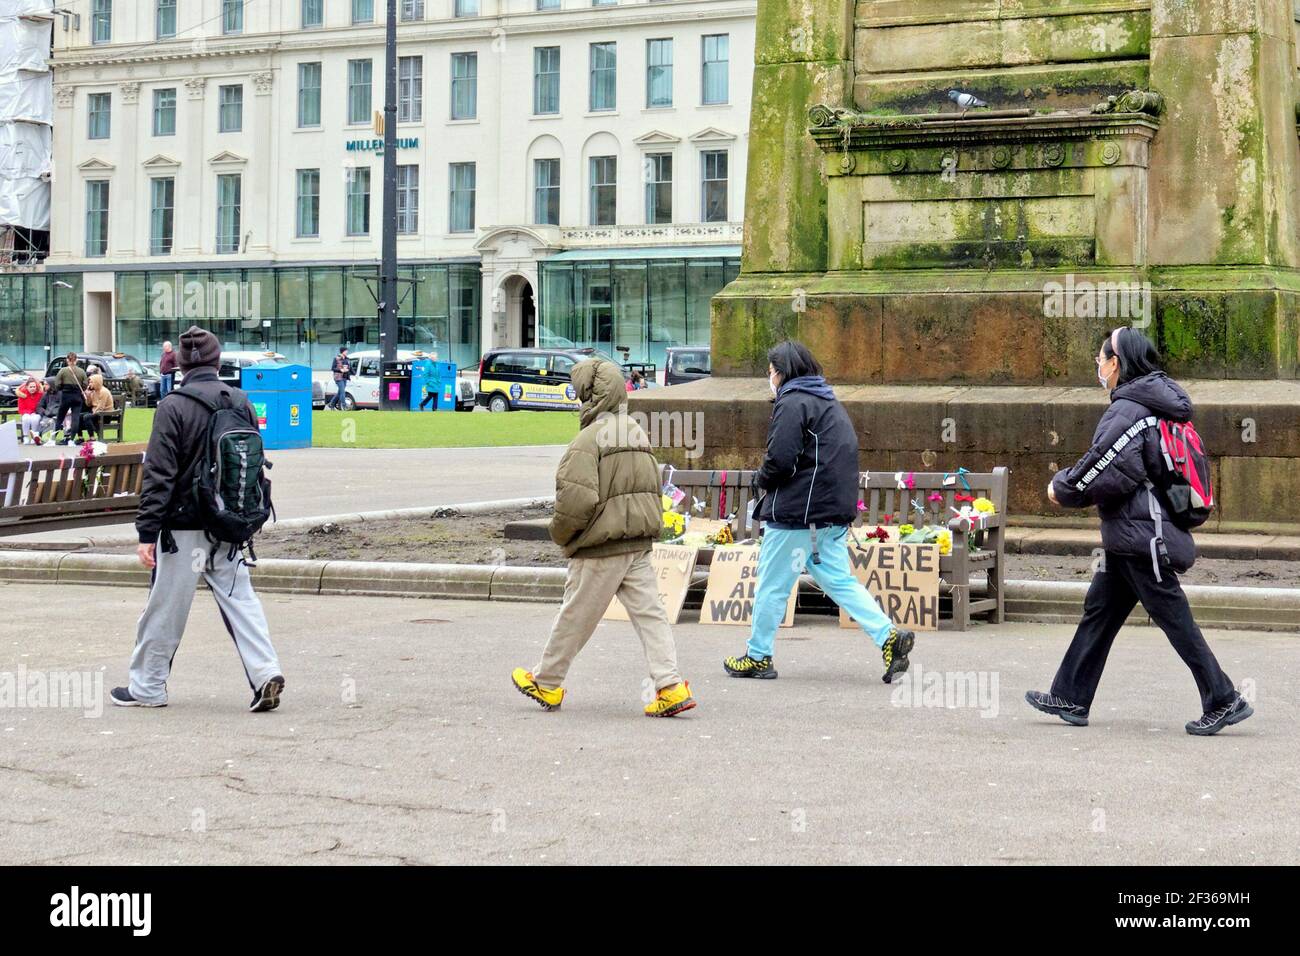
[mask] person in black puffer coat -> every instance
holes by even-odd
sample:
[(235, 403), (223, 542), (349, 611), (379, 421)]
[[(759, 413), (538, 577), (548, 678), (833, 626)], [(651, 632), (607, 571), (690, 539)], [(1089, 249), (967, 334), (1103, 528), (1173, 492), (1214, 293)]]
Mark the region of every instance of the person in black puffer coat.
[(856, 519), (859, 481), (857, 436), (850, 419), (823, 376), (821, 367), (803, 344), (787, 340), (769, 351), (769, 383), (775, 397), (765, 457), (754, 478), (755, 494), (761, 493), (754, 515), (765, 524), (747, 653), (724, 660), (724, 669), (733, 677), (768, 679), (777, 677), (771, 658), (777, 628), (785, 616), (789, 596), (801, 572), (806, 569), (823, 589), (863, 630), (882, 652), (886, 684), (905, 671), (915, 638), (912, 631), (895, 628), (868, 591), (851, 573), (847, 548), (848, 527)]
[(1086, 596), (1083, 616), (1049, 693), (1030, 691), (1025, 697), (1032, 707), (1084, 727), (1113, 640), (1139, 601), (1191, 670), (1200, 693), (1203, 717), (1186, 725), (1188, 733), (1207, 736), (1250, 717), (1253, 711), (1221, 668), (1195, 622), (1177, 576), (1191, 568), (1197, 555), (1191, 534), (1173, 522), (1161, 492), (1165, 467), (1156, 420), (1191, 421), (1192, 403), (1186, 392), (1160, 369), (1158, 352), (1141, 331), (1120, 327), (1109, 336), (1097, 356), (1099, 382), (1110, 391), (1111, 403), (1097, 426), (1091, 448), (1076, 464), (1057, 473), (1047, 489), (1050, 500), (1064, 507), (1098, 507), (1104, 555)]

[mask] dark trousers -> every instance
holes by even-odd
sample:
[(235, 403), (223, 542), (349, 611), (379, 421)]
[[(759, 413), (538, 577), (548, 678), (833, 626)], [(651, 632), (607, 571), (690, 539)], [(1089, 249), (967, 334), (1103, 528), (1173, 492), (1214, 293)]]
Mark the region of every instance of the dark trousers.
[(1114, 638), (1139, 600), (1192, 673), (1200, 694), (1203, 713), (1232, 702), (1236, 693), (1233, 683), (1220, 667), (1193, 618), (1188, 602), (1175, 573), (1164, 567), (1161, 571), (1161, 581), (1157, 582), (1150, 558), (1105, 553), (1103, 568), (1095, 574), (1085, 598), (1084, 614), (1053, 682), (1051, 693), (1079, 705), (1090, 708)]
[(64, 433), (64, 440), (70, 440), (74, 434), (79, 434), (83, 428), (81, 418), (84, 408), (84, 400), (80, 389), (71, 389), (64, 387), (60, 392), (60, 403), (56, 419), (56, 427), (62, 427), (66, 415), (70, 412), (72, 416)]

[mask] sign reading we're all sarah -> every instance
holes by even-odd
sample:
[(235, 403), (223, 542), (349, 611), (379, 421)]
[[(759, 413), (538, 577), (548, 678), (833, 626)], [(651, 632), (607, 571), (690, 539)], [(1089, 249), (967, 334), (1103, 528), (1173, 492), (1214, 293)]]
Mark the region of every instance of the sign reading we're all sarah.
[[(748, 625), (751, 621), (758, 579), (759, 545), (737, 545), (718, 548), (714, 551), (700, 620), (702, 624)], [(798, 586), (797, 580), (787, 601), (782, 627), (792, 627)]]
[[(939, 621), (939, 546), (934, 544), (881, 543), (877, 541), (865, 541), (860, 545), (851, 542), (848, 549), (851, 568), (856, 578), (863, 583), (885, 612), (896, 625), (914, 630), (937, 630)], [(840, 627), (857, 626), (842, 609), (840, 617)]]

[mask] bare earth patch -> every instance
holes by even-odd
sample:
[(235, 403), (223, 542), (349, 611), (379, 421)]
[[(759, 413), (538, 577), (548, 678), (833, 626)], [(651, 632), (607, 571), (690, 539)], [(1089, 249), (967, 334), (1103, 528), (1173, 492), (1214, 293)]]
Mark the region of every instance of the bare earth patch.
[[(511, 509), (479, 514), (457, 514), (440, 508), (438, 517), (317, 526), (309, 529), (281, 530), (270, 524), (256, 540), (257, 557), (316, 560), (351, 560), (461, 564), (505, 564), (515, 566), (562, 567), (567, 563), (560, 549), (549, 541), (507, 540), (503, 529), (509, 521), (548, 517), (549, 508), (532, 509)], [(1181, 579), (1185, 584), (1260, 587), (1300, 587), (1300, 573), (1293, 562), (1279, 561), (1203, 559)], [(1088, 581), (1092, 575), (1092, 556), (1008, 555), (1007, 578), (1052, 581)], [(133, 546), (108, 549), (116, 553), (132, 552)]]

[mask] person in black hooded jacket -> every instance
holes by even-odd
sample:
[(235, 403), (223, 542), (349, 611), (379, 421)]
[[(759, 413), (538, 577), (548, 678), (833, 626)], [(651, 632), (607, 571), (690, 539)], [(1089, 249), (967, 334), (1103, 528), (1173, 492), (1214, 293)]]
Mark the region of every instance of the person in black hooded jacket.
[(1030, 691), (1025, 698), (1031, 706), (1078, 726), (1087, 726), (1089, 712), (1112, 642), (1139, 601), (1191, 670), (1200, 693), (1203, 717), (1186, 724), (1188, 734), (1211, 735), (1252, 715), (1253, 711), (1221, 668), (1195, 622), (1177, 576), (1192, 567), (1197, 553), (1190, 533), (1173, 522), (1162, 494), (1164, 466), (1157, 420), (1190, 422), (1193, 408), (1188, 394), (1160, 369), (1156, 347), (1137, 329), (1118, 328), (1107, 338), (1096, 359), (1099, 383), (1110, 391), (1110, 405), (1098, 423), (1090, 450), (1074, 465), (1057, 473), (1047, 488), (1051, 501), (1064, 507), (1098, 507), (1104, 555), (1088, 591), (1081, 621), (1049, 692)]
[(850, 419), (823, 376), (821, 366), (802, 343), (787, 340), (769, 351), (769, 381), (774, 397), (766, 455), (753, 483), (761, 493), (754, 516), (765, 523), (750, 636), (745, 655), (725, 659), (724, 668), (732, 677), (776, 678), (772, 655), (776, 631), (785, 615), (788, 599), (800, 573), (806, 569), (823, 589), (863, 630), (882, 651), (885, 683), (907, 670), (915, 633), (895, 628), (868, 591), (851, 573), (847, 548), (848, 527), (857, 517), (858, 485), (858, 440)]

